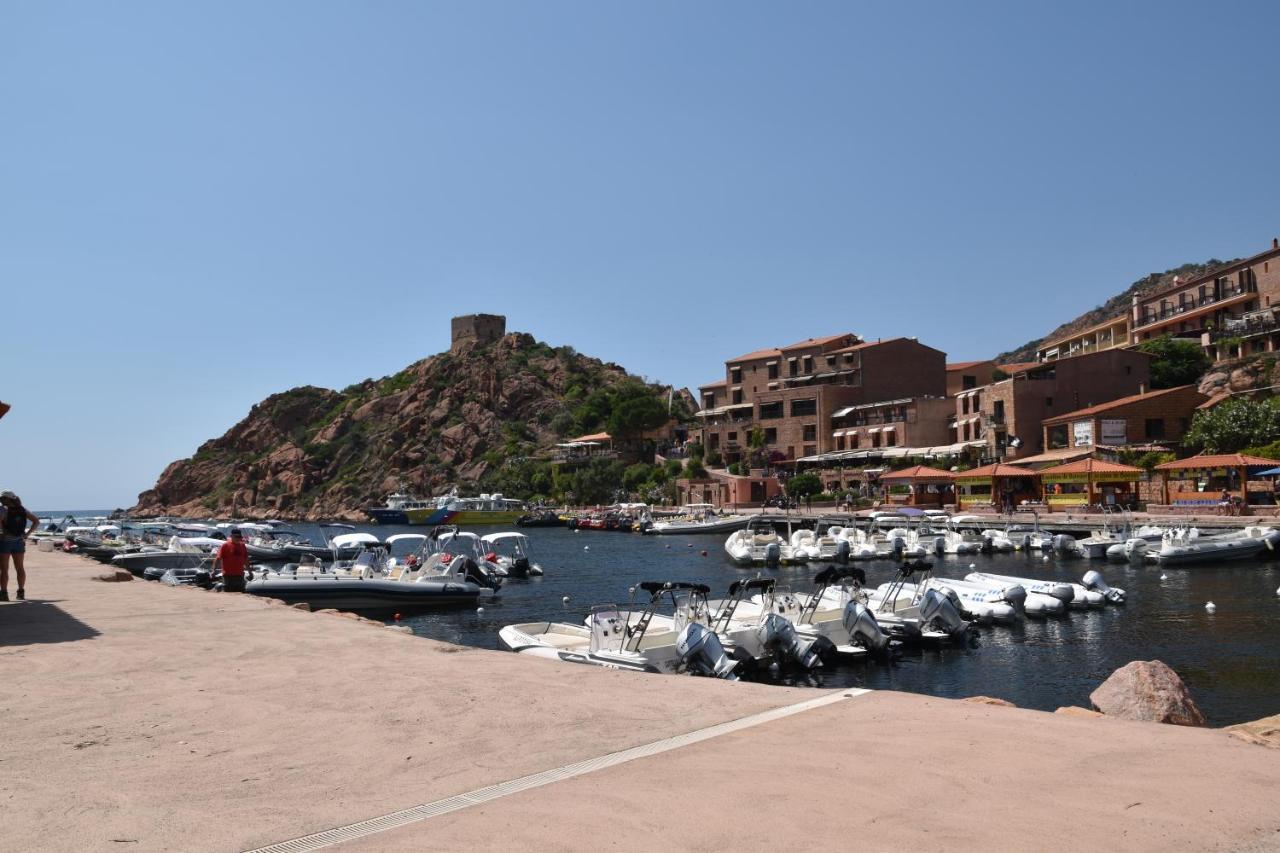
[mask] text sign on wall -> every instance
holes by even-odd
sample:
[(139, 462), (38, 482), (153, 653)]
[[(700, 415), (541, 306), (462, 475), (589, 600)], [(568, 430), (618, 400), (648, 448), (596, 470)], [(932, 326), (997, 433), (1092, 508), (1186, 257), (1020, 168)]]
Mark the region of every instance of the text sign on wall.
[(1101, 419), (1101, 433), (1100, 444), (1113, 446), (1127, 444), (1127, 419)]
[(1093, 444), (1093, 420), (1073, 422), (1072, 426), (1073, 440), (1073, 445), (1077, 447), (1085, 446), (1089, 446)]

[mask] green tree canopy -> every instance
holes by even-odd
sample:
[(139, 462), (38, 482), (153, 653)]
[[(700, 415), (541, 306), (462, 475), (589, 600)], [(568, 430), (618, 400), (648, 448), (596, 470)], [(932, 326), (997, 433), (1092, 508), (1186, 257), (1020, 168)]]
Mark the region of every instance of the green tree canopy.
[(823, 488), (821, 480), (818, 475), (810, 473), (803, 473), (794, 476), (787, 480), (785, 487), (788, 497), (796, 499), (802, 499), (822, 492)]
[(1136, 350), (1153, 355), (1150, 366), (1151, 389), (1166, 389), (1194, 383), (1211, 367), (1211, 361), (1198, 342), (1166, 335), (1139, 343)]
[(1280, 398), (1270, 398), (1261, 402), (1246, 399), (1230, 400), (1195, 415), (1190, 429), (1184, 437), (1184, 445), (1193, 450), (1202, 450), (1212, 453), (1232, 453), (1251, 447), (1267, 445), (1280, 439)]

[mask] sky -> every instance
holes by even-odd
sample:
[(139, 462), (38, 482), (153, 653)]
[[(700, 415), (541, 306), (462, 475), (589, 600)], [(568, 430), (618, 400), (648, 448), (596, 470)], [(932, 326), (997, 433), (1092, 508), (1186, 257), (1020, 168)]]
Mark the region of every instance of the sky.
[(1279, 234), (1277, 3), (491, 2), (82, 2), (3, 0), (0, 10), (0, 397), (14, 408), (0, 423), (0, 482), (36, 509), (128, 507), (166, 466), (232, 426), (266, 395), (306, 383), (335, 388), (391, 373), (447, 347), (452, 314), (504, 313), (511, 329), (617, 363), (652, 380), (692, 387), (722, 377), (724, 359), (758, 348), (848, 330), (869, 338), (912, 335), (960, 360), (988, 357), (1043, 334), (1148, 274), (1190, 261), (1256, 254)]

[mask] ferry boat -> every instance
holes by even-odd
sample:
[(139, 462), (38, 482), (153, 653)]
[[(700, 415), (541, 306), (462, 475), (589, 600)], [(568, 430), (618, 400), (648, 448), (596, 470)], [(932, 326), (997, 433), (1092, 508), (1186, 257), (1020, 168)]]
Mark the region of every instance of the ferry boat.
[(367, 507), (364, 511), (372, 523), (387, 525), (406, 525), (411, 523), (407, 514), (410, 510), (435, 509), (437, 505), (437, 500), (422, 500), (401, 492), (396, 492), (387, 496), (383, 506)]
[(409, 524), (436, 525), (444, 524), (467, 525), (511, 525), (527, 512), (523, 501), (505, 498), (500, 494), (482, 494), (477, 497), (461, 497), (452, 493), (435, 500), (430, 507), (405, 509)]

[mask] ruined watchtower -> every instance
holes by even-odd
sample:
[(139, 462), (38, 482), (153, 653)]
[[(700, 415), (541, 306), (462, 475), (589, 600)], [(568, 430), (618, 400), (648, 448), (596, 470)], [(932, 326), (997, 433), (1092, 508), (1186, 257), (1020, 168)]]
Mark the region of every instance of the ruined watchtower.
[(451, 351), (455, 352), (473, 345), (482, 345), (499, 339), (505, 335), (505, 317), (501, 315), (481, 314), (453, 317), (451, 323)]

